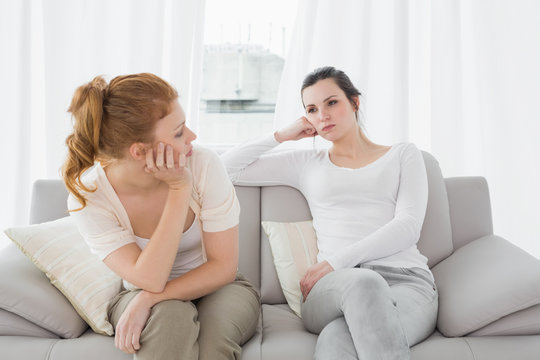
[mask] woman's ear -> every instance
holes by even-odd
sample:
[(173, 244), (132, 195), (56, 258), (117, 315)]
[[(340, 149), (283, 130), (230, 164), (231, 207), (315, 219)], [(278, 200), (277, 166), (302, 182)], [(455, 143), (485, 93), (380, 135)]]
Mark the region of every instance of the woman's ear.
[(354, 96), (353, 99), (353, 105), (352, 103), (354, 111), (358, 111), (359, 109), (360, 101), (358, 96)]
[(145, 144), (139, 142), (137, 143), (133, 143), (129, 148), (129, 153), (133, 159), (138, 160), (140, 160), (145, 159), (146, 155), (146, 148), (147, 148)]

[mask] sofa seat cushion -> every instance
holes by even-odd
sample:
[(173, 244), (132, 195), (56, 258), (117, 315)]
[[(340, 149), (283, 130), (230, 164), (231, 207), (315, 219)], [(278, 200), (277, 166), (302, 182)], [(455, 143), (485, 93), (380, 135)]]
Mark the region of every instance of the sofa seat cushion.
[(474, 332), (469, 334), (469, 336), (499, 336), (504, 335), (513, 336), (537, 334), (540, 334), (540, 304), (539, 304), (506, 316)]
[(540, 359), (540, 335), (520, 336), (497, 336), (475, 337), (448, 338), (436, 331), (427, 339), (411, 348), (411, 360), (431, 360), (435, 359), (440, 360), (478, 360), (482, 359), (497, 360), (519, 359), (520, 360), (535, 360)]
[(540, 262), (531, 255), (500, 237), (493, 235), (489, 235), (476, 240), (458, 249), (450, 256), (432, 269), (439, 292), (439, 311), (437, 327), (443, 335), (452, 337), (465, 335), (488, 325), (508, 315), (540, 303)]
[[(24, 336), (0, 336), (0, 358), (3, 360), (53, 360), (50, 356), (50, 349), (61, 339), (53, 339), (39, 338)], [(72, 359), (76, 358), (80, 358), (72, 355)]]
[(77, 313), (70, 303), (59, 290), (54, 287), (46, 277), (14, 244), (10, 244), (0, 251), (0, 308), (13, 313), (44, 329), (64, 338), (72, 338), (80, 336), (88, 327), (86, 323)]
[(432, 335), (422, 342), (416, 345), (411, 348), (411, 360), (457, 360), (455, 359), (464, 360), (475, 360), (475, 359), (465, 338), (446, 338), (436, 330)]
[(263, 304), (262, 309), (263, 329), (261, 350), (262, 356), (262, 360), (270, 360), (274, 359), (287, 360), (312, 360), (317, 339), (317, 335), (309, 333), (304, 327), (302, 320), (293, 312), (287, 304), (281, 304), (275, 305)]
[(50, 351), (49, 359), (54, 360), (69, 360), (73, 359), (84, 360), (100, 359), (121, 360), (129, 360), (133, 359), (133, 355), (125, 353), (115, 347), (114, 342), (114, 337), (102, 335), (96, 333), (89, 328), (83, 335), (76, 339), (62, 340), (56, 342)]

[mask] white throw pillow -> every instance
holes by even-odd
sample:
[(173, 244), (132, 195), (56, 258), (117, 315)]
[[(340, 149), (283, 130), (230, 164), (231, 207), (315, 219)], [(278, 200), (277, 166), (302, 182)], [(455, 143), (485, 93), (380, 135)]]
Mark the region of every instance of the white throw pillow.
[(54, 286), (60, 290), (73, 306), (77, 312), (90, 326), (97, 333), (108, 335), (114, 334), (113, 326), (109, 323), (107, 313), (108, 306), (113, 297), (121, 291), (121, 278), (114, 273), (95, 255), (91, 253), (70, 216), (58, 220), (24, 227), (12, 228), (5, 230), (6, 234), (39, 269), (44, 272)]
[(301, 298), (300, 281), (309, 267), (317, 262), (317, 256), (318, 252), (316, 235), (311, 221), (285, 223), (266, 221), (261, 221), (262, 225), (269, 239), (275, 267), (283, 293), (291, 309), (299, 316), (301, 316)]

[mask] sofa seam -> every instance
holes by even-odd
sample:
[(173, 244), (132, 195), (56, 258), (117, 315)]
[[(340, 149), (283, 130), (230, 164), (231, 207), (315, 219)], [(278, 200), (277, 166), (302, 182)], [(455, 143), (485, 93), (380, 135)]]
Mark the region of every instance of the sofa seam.
[(57, 339), (50, 345), (46, 355), (46, 360), (50, 360), (53, 349), (60, 340), (58, 339)]
[(466, 344), (469, 349), (470, 353), (471, 353), (473, 360), (477, 360), (475, 355), (469, 342), (464, 336), (462, 339)]
[(259, 360), (262, 360), (262, 350), (264, 339), (264, 315), (262, 305), (262, 303), (260, 308), (261, 326), (261, 340), (259, 348)]

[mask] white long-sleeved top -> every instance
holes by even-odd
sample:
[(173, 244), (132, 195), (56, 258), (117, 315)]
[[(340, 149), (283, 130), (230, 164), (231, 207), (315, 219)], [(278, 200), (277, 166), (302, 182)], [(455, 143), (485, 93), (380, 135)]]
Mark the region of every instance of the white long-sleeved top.
[(301, 191), (307, 201), (313, 217), (313, 225), (317, 236), (318, 262), (327, 260), (334, 270), (353, 267), (359, 264), (379, 265), (408, 268), (417, 267), (428, 271), (427, 258), (420, 253), (416, 245), (418, 241), (426, 211), (428, 194), (427, 176), (422, 154), (413, 143), (399, 143), (394, 145), (380, 158), (364, 167), (353, 169), (340, 167), (332, 163), (327, 150), (298, 150), (266, 153), (280, 143), (271, 136), (246, 143), (228, 151), (221, 156), (233, 183), (239, 185), (286, 185), (294, 187)]

